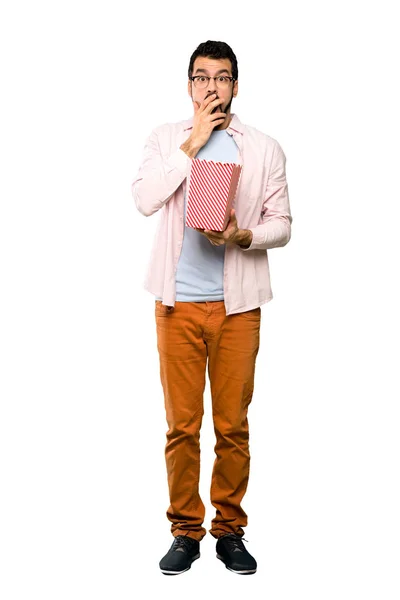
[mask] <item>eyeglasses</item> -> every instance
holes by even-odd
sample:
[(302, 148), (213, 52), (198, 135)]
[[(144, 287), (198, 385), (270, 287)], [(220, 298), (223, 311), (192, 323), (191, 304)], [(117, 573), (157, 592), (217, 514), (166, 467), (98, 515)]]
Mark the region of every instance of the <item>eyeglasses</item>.
[(202, 75), (200, 76), (189, 77), (189, 79), (193, 81), (196, 88), (202, 89), (208, 86), (210, 79), (214, 79), (216, 82), (216, 86), (220, 89), (227, 88), (231, 82), (235, 80), (235, 78), (228, 76), (222, 76), (222, 75), (214, 77), (204, 76)]

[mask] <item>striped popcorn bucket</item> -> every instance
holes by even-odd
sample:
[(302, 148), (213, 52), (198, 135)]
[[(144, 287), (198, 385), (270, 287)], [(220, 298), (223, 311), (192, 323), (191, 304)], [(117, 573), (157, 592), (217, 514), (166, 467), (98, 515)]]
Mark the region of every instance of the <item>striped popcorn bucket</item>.
[(218, 231), (224, 231), (229, 221), (231, 210), (236, 193), (242, 168), (240, 164), (194, 158), (192, 162), (189, 177), (186, 214), (186, 226), (196, 228)]

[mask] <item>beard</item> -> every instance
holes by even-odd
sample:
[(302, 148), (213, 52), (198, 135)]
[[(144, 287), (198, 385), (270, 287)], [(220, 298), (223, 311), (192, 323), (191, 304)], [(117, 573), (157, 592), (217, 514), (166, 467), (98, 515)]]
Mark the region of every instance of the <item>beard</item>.
[(225, 108), (221, 104), (221, 111), (226, 113), (230, 110), (233, 98), (233, 93), (232, 93), (229, 101)]

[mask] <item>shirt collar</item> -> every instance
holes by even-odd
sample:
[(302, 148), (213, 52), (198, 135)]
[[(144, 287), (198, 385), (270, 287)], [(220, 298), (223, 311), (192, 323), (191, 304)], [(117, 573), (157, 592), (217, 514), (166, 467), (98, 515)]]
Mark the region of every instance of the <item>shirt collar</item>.
[[(230, 123), (226, 129), (226, 130), (231, 136), (234, 133), (239, 133), (243, 135), (244, 131), (244, 127), (239, 118), (235, 113), (231, 113), (231, 119)], [(193, 126), (194, 117), (183, 121), (184, 131), (190, 130)]]

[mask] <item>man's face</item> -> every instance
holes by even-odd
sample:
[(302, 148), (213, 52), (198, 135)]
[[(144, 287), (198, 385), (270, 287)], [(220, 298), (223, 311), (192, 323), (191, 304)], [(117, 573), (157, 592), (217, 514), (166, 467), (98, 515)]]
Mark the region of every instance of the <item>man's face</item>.
[[(232, 82), (225, 88), (218, 88), (215, 79), (210, 79), (207, 86), (201, 89), (197, 88), (192, 81), (188, 81), (188, 91), (191, 98), (201, 104), (211, 93), (215, 92), (219, 98), (224, 101), (217, 107), (217, 112), (223, 112), (227, 113), (227, 120), (215, 129), (223, 128), (230, 122), (230, 109), (233, 97), (236, 97), (238, 89), (238, 81)], [(199, 75), (203, 75), (211, 77), (221, 75), (232, 76), (232, 67), (230, 59), (212, 59), (205, 57), (197, 57), (194, 63), (192, 76)]]

